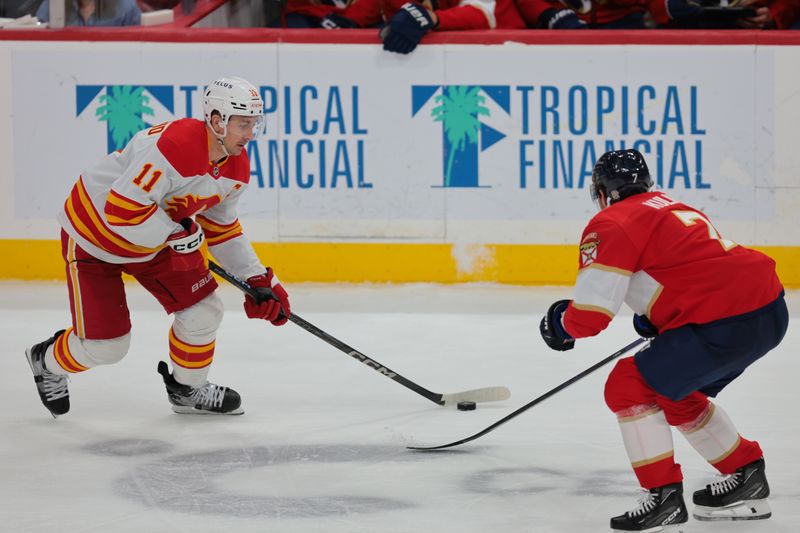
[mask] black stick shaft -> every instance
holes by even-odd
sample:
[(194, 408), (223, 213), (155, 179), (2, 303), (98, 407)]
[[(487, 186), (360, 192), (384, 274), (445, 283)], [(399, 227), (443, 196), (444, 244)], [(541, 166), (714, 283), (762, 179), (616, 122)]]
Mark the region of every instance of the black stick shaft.
[[(444, 405), (443, 395), (431, 391), (417, 384), (362, 353), (310, 323), (293, 312), (288, 320), (319, 338), (379, 373), (417, 393), (438, 405)], [(209, 269), (258, 301), (262, 296), (245, 282), (234, 276), (213, 261), (209, 260)]]
[(639, 338), (629, 344), (618, 351), (595, 364), (521, 407), (477, 433), (473, 435), (451, 443), (432, 447), (408, 447), (409, 449), (425, 451), (438, 450), (460, 445), (474, 440), (490, 432), (562, 390), (588, 375), (629, 351), (647, 341), (647, 339)]

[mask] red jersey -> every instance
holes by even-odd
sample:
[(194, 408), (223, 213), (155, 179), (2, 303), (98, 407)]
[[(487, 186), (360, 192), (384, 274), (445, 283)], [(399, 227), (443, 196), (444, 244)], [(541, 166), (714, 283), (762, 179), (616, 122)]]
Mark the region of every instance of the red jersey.
[[(768, 9), (777, 29), (787, 29), (796, 21), (800, 15), (800, 0), (764, 0), (751, 6), (753, 8), (765, 5)], [(649, 9), (656, 23), (661, 25), (666, 24), (670, 21), (666, 0), (651, 0), (649, 3)], [(732, 1), (730, 5), (738, 5)]]
[[(438, 18), (438, 24), (435, 29), (439, 31), (483, 29), (524, 29), (526, 26), (513, 0), (434, 0), (430, 2), (417, 2), (426, 7), (433, 6), (433, 10)], [(383, 0), (384, 19), (388, 20), (409, 0)]]
[[(453, 30), (488, 29), (524, 29), (525, 24), (513, 0), (434, 0), (417, 2), (427, 8), (432, 8), (439, 20), (436, 30), (444, 31)], [(285, 12), (313, 16), (321, 19), (333, 12), (351, 20), (361, 27), (369, 27), (383, 19), (388, 21), (408, 0), (288, 0)]]
[(776, 29), (788, 29), (796, 22), (800, 19), (800, 0), (769, 0), (765, 3), (769, 9), (770, 14), (774, 21)]
[[(670, 18), (666, 0), (580, 0), (580, 8), (573, 10), (578, 17), (589, 25), (603, 25), (619, 20), (632, 13), (642, 13), (649, 12), (656, 23), (663, 26), (670, 22)], [(549, 9), (560, 9), (571, 8), (579, 2), (563, 2), (559, 0), (516, 0), (518, 8), (529, 27), (539, 27), (539, 18), (543, 12)], [(800, 0), (764, 0), (778, 29), (788, 29), (800, 16)]]
[[(665, 0), (610, 0), (606, 1), (582, 0), (580, 9), (574, 9), (575, 14), (586, 23), (592, 25), (603, 25), (623, 18), (631, 13), (643, 13), (654, 8), (651, 6)], [(516, 0), (518, 8), (530, 28), (539, 26), (539, 18), (543, 12), (549, 9), (570, 9), (567, 3), (556, 0)], [(660, 9), (666, 17), (665, 7)], [(668, 16), (666, 20), (656, 20), (664, 23), (668, 21)], [(657, 12), (660, 7), (656, 7)]]
[(331, 14), (335, 14), (351, 20), (361, 28), (366, 28), (375, 25), (382, 20), (380, 0), (288, 0), (283, 13), (297, 13), (322, 19)]
[(590, 221), (583, 233), (580, 245), (579, 272), (572, 301), (563, 317), (564, 329), (575, 338), (593, 336), (605, 328), (624, 302), (637, 314), (646, 315), (661, 332), (692, 323), (701, 324), (753, 311), (775, 300), (782, 290), (772, 259), (761, 253), (744, 247), (721, 237), (705, 214), (658, 192), (650, 192), (629, 197), (602, 210)]

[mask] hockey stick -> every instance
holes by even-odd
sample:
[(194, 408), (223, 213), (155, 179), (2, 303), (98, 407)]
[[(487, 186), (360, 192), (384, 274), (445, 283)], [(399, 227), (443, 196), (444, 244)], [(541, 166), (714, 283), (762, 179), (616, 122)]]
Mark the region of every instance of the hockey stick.
[(597, 363), (523, 406), (477, 433), (473, 435), (463, 439), (443, 445), (426, 447), (416, 446), (409, 446), (407, 449), (423, 451), (428, 451), (444, 449), (466, 443), (474, 440), (488, 433), (531, 408), (560, 391), (634, 348), (647, 341), (647, 339), (639, 338), (608, 357)]
[[(448, 394), (435, 393), (421, 386), (356, 350), (305, 320), (293, 312), (288, 319), (305, 330), (376, 371), (439, 405), (448, 406), (456, 405), (459, 401), (485, 402), (506, 400), (511, 396), (508, 388), (501, 386), (489, 387)], [(258, 301), (262, 296), (246, 283), (229, 273), (209, 259), (209, 269)]]

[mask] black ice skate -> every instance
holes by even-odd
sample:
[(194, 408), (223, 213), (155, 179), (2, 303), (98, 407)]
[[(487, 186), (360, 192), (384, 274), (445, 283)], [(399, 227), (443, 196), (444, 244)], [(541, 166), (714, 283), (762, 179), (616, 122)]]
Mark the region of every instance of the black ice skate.
[(639, 502), (638, 507), (619, 516), (611, 518), (610, 525), (612, 530), (623, 531), (657, 532), (666, 530), (688, 521), (688, 513), (683, 498), (683, 490), (681, 482), (654, 488), (649, 490)]
[(157, 370), (162, 376), (167, 389), (168, 398), (172, 406), (173, 411), (180, 414), (212, 414), (239, 415), (244, 413), (240, 406), (241, 402), (240, 395), (232, 389), (207, 382), (203, 386), (196, 388), (178, 383), (168, 369), (167, 363), (160, 361)]
[(25, 350), (27, 360), (31, 368), (41, 401), (54, 418), (67, 413), (70, 407), (67, 376), (54, 374), (45, 368), (44, 361), (46, 351), (66, 330), (59, 330), (50, 338)]
[(735, 473), (724, 477), (721, 481), (707, 485), (705, 489), (696, 491), (693, 496), (695, 506), (693, 514), (696, 519), (704, 521), (731, 520), (751, 520), (766, 519), (771, 516), (771, 510), (767, 502), (770, 491), (765, 474), (765, 464), (763, 458), (739, 468)]

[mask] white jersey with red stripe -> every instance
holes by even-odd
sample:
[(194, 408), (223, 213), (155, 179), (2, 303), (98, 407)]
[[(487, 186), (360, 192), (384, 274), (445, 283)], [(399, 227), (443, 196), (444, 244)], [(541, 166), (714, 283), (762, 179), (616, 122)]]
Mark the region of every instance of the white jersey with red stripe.
[(73, 188), (58, 219), (65, 231), (87, 252), (103, 261), (117, 264), (148, 261), (166, 246), (167, 239), (173, 232), (182, 230), (179, 220), (194, 216), (203, 230), (212, 253), (228, 271), (244, 279), (264, 272), (264, 268), (242, 231), (237, 214), (237, 202), (249, 182), (249, 161), (246, 151), (216, 163), (209, 161), (210, 142), (214, 142), (203, 121), (187, 118), (158, 125), (137, 133), (122, 150), (110, 154), (83, 173)]
[(753, 311), (775, 300), (782, 290), (772, 259), (763, 254), (722, 238), (705, 214), (658, 192), (633, 195), (600, 211), (585, 228), (580, 244), (579, 269), (572, 302), (563, 316), (564, 329), (575, 338), (595, 335), (606, 327), (624, 302), (637, 314), (646, 315), (661, 332), (688, 324), (703, 324)]

